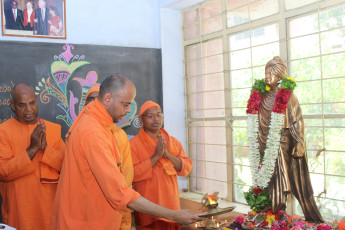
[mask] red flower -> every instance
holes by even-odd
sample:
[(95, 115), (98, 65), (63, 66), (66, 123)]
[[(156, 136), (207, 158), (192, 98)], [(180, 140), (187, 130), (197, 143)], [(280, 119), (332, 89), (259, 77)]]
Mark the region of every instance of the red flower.
[(257, 114), (259, 110), (259, 107), (261, 102), (262, 96), (258, 91), (259, 90), (254, 90), (250, 96), (250, 97), (247, 104), (247, 109), (246, 113), (249, 114)]
[(262, 189), (257, 187), (258, 188), (254, 188), (253, 191), (256, 195), (258, 195), (264, 191)]
[(288, 103), (289, 99), (291, 95), (292, 91), (285, 89), (280, 89), (277, 94), (276, 98), (275, 99), (274, 105), (273, 112), (282, 114), (285, 113)]

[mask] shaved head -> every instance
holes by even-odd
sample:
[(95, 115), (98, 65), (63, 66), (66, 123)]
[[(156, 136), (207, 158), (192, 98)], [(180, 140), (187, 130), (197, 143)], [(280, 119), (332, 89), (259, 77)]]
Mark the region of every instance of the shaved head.
[(136, 95), (136, 89), (133, 83), (130, 79), (125, 76), (121, 74), (115, 74), (106, 78), (101, 84), (99, 93), (98, 98), (99, 102), (103, 105), (115, 123), (119, 122), (121, 119), (131, 112), (131, 103), (133, 102)]
[(20, 122), (26, 124), (35, 124), (37, 121), (38, 107), (37, 102), (37, 98), (34, 91), (32, 87), (24, 83), (19, 83), (13, 87), (10, 104), (11, 104), (11, 108), (15, 114), (15, 118)]
[(11, 91), (11, 96), (12, 100), (14, 100), (15, 101), (17, 96), (19, 95), (26, 94), (31, 94), (35, 95), (35, 93), (32, 87), (27, 84), (23, 83), (18, 83), (20, 84), (16, 84), (13, 88), (12, 93)]

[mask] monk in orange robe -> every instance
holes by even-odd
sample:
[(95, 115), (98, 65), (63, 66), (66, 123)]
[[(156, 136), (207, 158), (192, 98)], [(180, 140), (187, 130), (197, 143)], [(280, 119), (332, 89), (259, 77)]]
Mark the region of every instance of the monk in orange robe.
[[(114, 122), (111, 127), (111, 131), (114, 137), (115, 142), (119, 151), (121, 163), (119, 169), (123, 176), (124, 175), (127, 185), (131, 187), (134, 175), (134, 171), (131, 152), (129, 141), (127, 135), (123, 129), (118, 127)], [(120, 228), (122, 230), (130, 230), (131, 226), (132, 218), (130, 210), (126, 210), (121, 212), (122, 216)], [(94, 86), (90, 88), (85, 97), (85, 106), (96, 99), (99, 93), (99, 86)]]
[(41, 119), (37, 117), (38, 110), (37, 97), (31, 87), (25, 84), (17, 84), (13, 89), (12, 94), (11, 107), (16, 116), (0, 125), (0, 192), (3, 200), (2, 211), (4, 223), (19, 230), (47, 230), (49, 227), (50, 216), (55, 195), (61, 167), (63, 161), (65, 145), (61, 137), (61, 126)]
[(121, 164), (120, 155), (112, 131), (112, 124), (119, 121), (131, 111), (131, 105), (136, 94), (135, 86), (128, 78), (120, 74), (116, 74), (105, 79), (101, 84), (99, 94), (96, 100), (85, 107), (79, 115), (70, 130), (70, 134), (67, 138), (65, 160), (62, 169), (52, 214), (50, 229), (74, 230), (79, 229), (120, 229), (121, 215), (120, 211), (127, 210), (127, 207), (149, 214), (174, 220), (180, 223), (192, 223), (201, 219), (201, 218), (187, 210), (171, 210), (153, 203), (142, 197), (127, 185), (124, 177), (119, 170)]
[[(143, 126), (138, 134), (130, 140), (135, 173), (134, 174), (133, 188), (146, 198), (151, 201), (170, 209), (180, 209), (180, 203), (177, 179), (176, 175), (182, 176), (186, 176), (191, 172), (192, 166), (192, 160), (187, 157), (180, 142), (175, 138), (171, 136), (162, 128), (163, 122), (163, 115), (159, 105), (151, 101), (147, 101), (142, 106), (139, 112), (139, 118)], [(141, 230), (148, 229), (163, 229), (167, 230), (172, 229), (180, 229), (180, 225), (174, 222), (161, 218), (159, 218), (144, 214), (135, 212), (135, 220), (137, 229)]]

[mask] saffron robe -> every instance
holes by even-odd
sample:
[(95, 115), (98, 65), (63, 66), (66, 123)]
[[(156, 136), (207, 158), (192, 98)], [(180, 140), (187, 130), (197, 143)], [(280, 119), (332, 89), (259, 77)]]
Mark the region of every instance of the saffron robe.
[[(180, 172), (177, 173), (173, 165), (167, 158), (163, 157), (152, 167), (150, 159), (154, 154), (158, 142), (151, 137), (141, 128), (140, 133), (130, 140), (134, 170), (133, 188), (137, 191), (144, 197), (149, 200), (160, 205), (170, 209), (176, 210), (180, 209), (180, 203), (177, 179), (176, 175), (182, 176), (186, 176), (191, 172), (192, 166), (192, 160), (187, 157), (180, 142), (176, 138), (172, 137), (161, 127), (161, 133), (165, 139), (167, 144), (167, 148), (170, 153), (181, 159), (182, 163), (182, 168)], [(134, 212), (137, 229), (141, 229), (159, 220), (166, 221), (167, 225), (170, 223), (177, 224), (169, 220), (148, 215), (136, 212)]]
[[(304, 214), (307, 221), (324, 222), (315, 202), (308, 168), (304, 138), (304, 123), (300, 106), (297, 97), (293, 94), (291, 94), (285, 116), (281, 134), (280, 145), (277, 154), (278, 154), (275, 168), (269, 186), (269, 191), (272, 201), (272, 211), (275, 213), (281, 209), (285, 209), (285, 205), (287, 200), (287, 194), (292, 193), (300, 203)], [(263, 97), (260, 105), (259, 114), (259, 133), (258, 137), (260, 154), (262, 159), (266, 145), (267, 138), (269, 131), (269, 126), (271, 118), (271, 114), (274, 103), (275, 93), (267, 92)], [(302, 148), (297, 148), (298, 142)]]
[(53, 209), (50, 229), (74, 230), (77, 229), (119, 229), (122, 215), (118, 211), (128, 210), (126, 205), (137, 199), (140, 195), (127, 185), (124, 177), (119, 170), (120, 162), (120, 156), (111, 129), (113, 122), (111, 117), (100, 102), (96, 99), (94, 102), (85, 107), (73, 125), (74, 129), (70, 129), (70, 135), (66, 142), (66, 155), (62, 170)]
[(59, 177), (59, 172), (64, 158), (65, 145), (61, 137), (61, 126), (45, 120), (47, 145), (45, 151), (39, 150), (31, 161), (26, 150), (30, 145), (31, 135), (37, 124), (29, 125), (21, 123), (14, 118), (0, 124), (0, 191), (3, 201), (2, 208), (3, 222), (8, 225), (14, 227), (18, 230), (32, 230), (36, 229), (45, 230), (49, 228), (50, 217)]
[[(112, 132), (114, 137), (115, 142), (118, 148), (120, 154), (121, 166), (119, 167), (120, 171), (124, 176), (127, 184), (130, 187), (132, 184), (133, 179), (134, 175), (134, 171), (132, 158), (130, 145), (127, 134), (126, 134), (124, 130), (113, 124), (111, 128), (112, 128)], [(125, 211), (121, 211), (122, 217), (120, 229), (123, 230), (130, 230), (131, 228), (131, 218), (132, 218), (130, 209)]]

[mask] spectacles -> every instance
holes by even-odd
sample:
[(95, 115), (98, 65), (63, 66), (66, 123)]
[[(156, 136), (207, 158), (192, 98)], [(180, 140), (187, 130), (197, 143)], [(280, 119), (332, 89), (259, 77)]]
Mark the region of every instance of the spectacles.
[(159, 118), (163, 118), (164, 114), (163, 116), (163, 113), (152, 114), (150, 113), (151, 114), (141, 115), (144, 117), (148, 117), (146, 118), (153, 119), (155, 117)]

